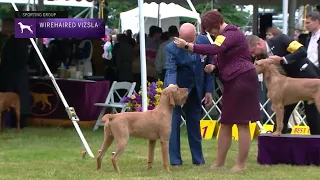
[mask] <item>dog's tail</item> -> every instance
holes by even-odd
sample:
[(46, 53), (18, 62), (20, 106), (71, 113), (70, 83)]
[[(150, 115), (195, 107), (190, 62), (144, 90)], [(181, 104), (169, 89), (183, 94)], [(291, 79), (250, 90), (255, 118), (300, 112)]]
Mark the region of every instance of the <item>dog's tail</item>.
[(107, 114), (103, 116), (100, 122), (104, 123), (108, 123), (113, 117), (115, 115), (111, 114)]

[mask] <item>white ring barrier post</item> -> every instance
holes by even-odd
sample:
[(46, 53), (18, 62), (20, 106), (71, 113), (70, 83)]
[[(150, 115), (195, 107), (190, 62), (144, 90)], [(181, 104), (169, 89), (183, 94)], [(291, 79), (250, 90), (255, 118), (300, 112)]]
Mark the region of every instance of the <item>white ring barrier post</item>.
[[(83, 134), (77, 122), (79, 119), (73, 107), (69, 107), (69, 106), (64, 97), (57, 83), (56, 82), (54, 77), (46, 63), (44, 58), (41, 53), (34, 39), (33, 38), (29, 38), (40, 59), (50, 78), (61, 100), (64, 105), (69, 117), (73, 124), (84, 146), (90, 157), (94, 158), (94, 156)], [(12, 5), (15, 11), (17, 12), (19, 11), (15, 3), (13, 2), (11, 2)]]

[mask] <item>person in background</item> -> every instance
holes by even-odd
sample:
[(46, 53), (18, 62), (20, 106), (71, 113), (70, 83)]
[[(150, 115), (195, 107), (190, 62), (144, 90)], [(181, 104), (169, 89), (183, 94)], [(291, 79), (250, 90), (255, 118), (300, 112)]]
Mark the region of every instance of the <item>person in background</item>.
[(157, 51), (156, 59), (155, 62), (156, 68), (158, 75), (159, 79), (162, 81), (164, 81), (164, 79), (166, 72), (166, 53), (165, 49), (167, 45), (171, 42), (172, 42), (173, 38), (179, 36), (178, 28), (175, 26), (170, 26), (168, 30), (168, 33), (169, 39), (164, 42), (160, 44), (159, 48)]
[(132, 67), (133, 79), (136, 84), (135, 91), (138, 92), (139, 92), (141, 84), (141, 78), (140, 61), (140, 35), (139, 32), (136, 36), (136, 44), (134, 48), (134, 57)]
[(128, 40), (129, 44), (134, 48), (136, 43), (135, 39), (133, 39), (132, 30), (130, 29), (129, 28), (126, 32), (126, 33)]
[(307, 15), (306, 20), (306, 28), (311, 34), (311, 36), (307, 38), (306, 46), (307, 50), (307, 55), (308, 59), (318, 67), (319, 67), (320, 53), (320, 12), (314, 11)]
[(115, 35), (109, 35), (112, 36), (112, 43), (114, 46), (117, 42), (117, 35), (113, 34)]
[(267, 29), (266, 34), (266, 39), (270, 39), (276, 36), (278, 36), (283, 33), (281, 31), (279, 28), (275, 27), (271, 27)]
[(80, 42), (80, 43), (76, 48), (74, 56), (74, 58), (76, 62), (77, 70), (81, 71), (83, 74), (83, 76), (92, 76), (93, 74), (92, 64), (91, 59), (92, 59), (93, 47), (92, 42), (88, 39), (82, 39)]
[[(28, 57), (29, 44), (29, 39), (20, 39), (14, 37), (14, 20), (10, 18), (2, 19), (2, 24), (1, 33), (4, 39), (0, 51), (0, 57), (1, 61), (0, 66), (0, 92), (14, 92), (18, 94), (20, 98), (20, 104), (21, 108), (20, 110), (21, 122), (20, 124), (21, 128), (24, 128), (26, 121), (27, 117), (31, 115), (31, 96), (29, 92), (29, 81), (27, 65)], [(13, 119), (11, 122), (11, 126), (16, 126), (15, 122)]]
[[(249, 48), (246, 38), (242, 31), (237, 27), (233, 25), (225, 23), (221, 14), (217, 11), (212, 10), (205, 13), (201, 18), (201, 28), (204, 33), (206, 32), (211, 34), (216, 37), (213, 44), (205, 44), (188, 42), (180, 38), (175, 38), (174, 41), (178, 47), (182, 48), (194, 53), (211, 56), (217, 55), (217, 59), (212, 62), (214, 64), (206, 65), (205, 71), (208, 73), (212, 72), (216, 69), (218, 69), (223, 85), (222, 110), (220, 123), (221, 123), (219, 134), (217, 156), (216, 163), (210, 167), (213, 169), (224, 167), (227, 154), (232, 142), (232, 128), (235, 123), (238, 128), (239, 140), (238, 147), (238, 156), (235, 164), (232, 169), (232, 171), (240, 171), (246, 168), (246, 162), (250, 148), (251, 141), (249, 123), (259, 121), (260, 119), (259, 92), (259, 84), (256, 71), (251, 59)], [(200, 74), (204, 72), (199, 72)]]
[(160, 40), (161, 40), (162, 30), (160, 27), (155, 26), (151, 26), (149, 30), (149, 35), (147, 39), (146, 40), (146, 54), (147, 72), (147, 78), (149, 82), (152, 82), (157, 80), (157, 73), (155, 65), (155, 62), (157, 50), (159, 46)]
[(301, 33), (301, 30), (297, 29), (296, 29), (294, 33), (294, 38), (295, 40), (299, 40), (299, 38), (298, 38)]
[(147, 52), (149, 50), (156, 51), (158, 48), (160, 41), (162, 33), (162, 29), (159, 27), (155, 26), (151, 26), (149, 29), (149, 34), (146, 40), (146, 48)]
[[(141, 74), (140, 57), (140, 35), (139, 32), (136, 36), (136, 45), (134, 49), (134, 58), (132, 68), (134, 82), (136, 82), (135, 91), (138, 92), (139, 92), (141, 85)], [(147, 38), (147, 34), (145, 34), (145, 38)]]
[(115, 60), (117, 72), (117, 76), (118, 81), (126, 81), (131, 82), (133, 81), (132, 66), (134, 55), (134, 50), (132, 46), (128, 43), (127, 36), (124, 34), (119, 34), (118, 38), (118, 42), (114, 47)]
[(104, 52), (102, 56), (104, 59), (111, 60), (112, 58), (112, 45), (113, 47), (112, 42), (112, 37), (110, 36), (108, 36), (106, 41), (104, 45), (103, 46), (103, 51), (104, 49), (103, 53)]
[(164, 42), (168, 40), (169, 40), (168, 32), (163, 32), (160, 39), (160, 45), (159, 46)]

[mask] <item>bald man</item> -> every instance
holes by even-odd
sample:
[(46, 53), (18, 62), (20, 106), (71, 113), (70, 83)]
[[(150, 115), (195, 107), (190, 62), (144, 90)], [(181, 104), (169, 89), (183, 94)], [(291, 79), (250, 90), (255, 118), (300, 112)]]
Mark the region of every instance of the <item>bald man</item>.
[[(180, 87), (187, 88), (189, 89), (189, 97), (182, 109), (181, 106), (176, 106), (173, 111), (172, 122), (172, 130), (169, 142), (170, 164), (175, 167), (180, 167), (183, 162), (181, 157), (180, 142), (180, 128), (182, 111), (184, 112), (186, 119), (187, 132), (192, 158), (192, 163), (196, 165), (204, 165), (205, 161), (203, 155), (202, 150), (200, 126), (202, 98), (204, 98), (203, 104), (207, 106), (212, 106), (212, 93), (214, 89), (214, 78), (212, 73), (210, 74), (204, 72), (205, 65), (210, 64), (213, 58), (204, 56), (190, 52), (184, 49), (178, 48), (172, 40), (166, 47), (166, 64), (165, 87), (171, 84), (176, 84)], [(210, 42), (205, 35), (197, 35), (195, 26), (189, 23), (184, 23), (179, 30), (179, 37), (191, 43), (210, 44)]]

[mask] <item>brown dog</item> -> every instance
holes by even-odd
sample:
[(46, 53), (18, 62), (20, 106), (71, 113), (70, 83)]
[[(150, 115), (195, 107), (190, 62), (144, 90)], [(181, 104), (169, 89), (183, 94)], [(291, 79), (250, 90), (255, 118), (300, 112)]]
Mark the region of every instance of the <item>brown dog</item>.
[(280, 74), (277, 68), (272, 62), (271, 60), (265, 59), (267, 60), (262, 60), (255, 62), (255, 67), (258, 74), (263, 73), (263, 78), (265, 83), (268, 90), (268, 94), (267, 95), (270, 99), (272, 104), (271, 108), (276, 114), (276, 122), (277, 126), (276, 131), (271, 135), (276, 136), (280, 136), (283, 128), (284, 106), (288, 105), (293, 104), (300, 101), (308, 101), (308, 105), (314, 103), (317, 107), (318, 111), (320, 111), (320, 79), (296, 78), (292, 78), (284, 76)]
[(5, 128), (5, 120), (1, 117), (5, 117), (1, 114), (6, 111), (10, 110), (10, 108), (14, 108), (16, 114), (17, 122), (17, 130), (19, 133), (20, 129), (20, 100), (19, 96), (15, 93), (9, 92), (4, 93), (0, 92), (0, 111), (1, 115), (0, 119), (1, 123), (1, 133)]
[(152, 163), (154, 159), (154, 153), (156, 142), (156, 140), (160, 139), (163, 165), (164, 169), (169, 172), (168, 157), (168, 142), (171, 131), (171, 127), (172, 113), (173, 109), (176, 104), (181, 105), (185, 103), (188, 95), (188, 88), (179, 88), (175, 85), (171, 85), (164, 89), (161, 95), (159, 105), (153, 110), (142, 112), (127, 112), (116, 114), (108, 114), (103, 116), (102, 121), (105, 122), (104, 127), (104, 141), (97, 157), (97, 169), (101, 169), (102, 159), (105, 153), (115, 139), (117, 146), (116, 152), (111, 159), (114, 169), (119, 173), (120, 171), (117, 162), (120, 155), (124, 152), (130, 136), (149, 140), (149, 149), (147, 163), (148, 170), (152, 167)]

